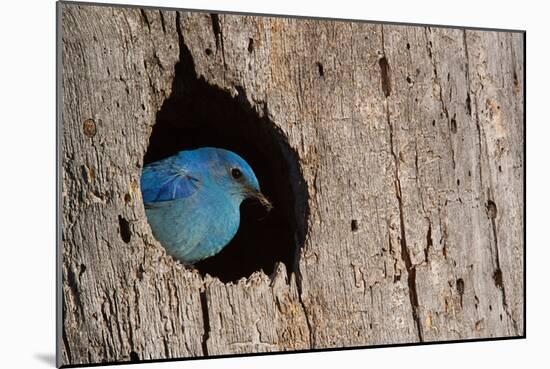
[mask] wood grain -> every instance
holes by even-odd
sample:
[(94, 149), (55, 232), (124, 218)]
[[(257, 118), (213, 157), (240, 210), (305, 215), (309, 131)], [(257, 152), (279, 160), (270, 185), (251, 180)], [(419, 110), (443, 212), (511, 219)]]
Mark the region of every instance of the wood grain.
[[(61, 364), (74, 364), (419, 342), (523, 335), (524, 211), (523, 33), (296, 19), (85, 6), (62, 3), (62, 91), (62, 158), (62, 347)], [(255, 111), (275, 123), (297, 154), (309, 197), (305, 241), (294, 267), (280, 263), (270, 277), (261, 272), (228, 284), (174, 262), (152, 235), (145, 216), (139, 185), (141, 169), (156, 114), (170, 94), (182, 42), (192, 55), (197, 77), (235, 96), (241, 91)]]

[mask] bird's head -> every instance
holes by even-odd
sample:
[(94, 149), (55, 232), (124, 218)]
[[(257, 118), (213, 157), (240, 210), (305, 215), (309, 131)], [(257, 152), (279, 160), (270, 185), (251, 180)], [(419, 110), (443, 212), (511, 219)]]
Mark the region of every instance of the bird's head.
[(261, 192), (258, 180), (254, 172), (248, 163), (238, 155), (230, 151), (222, 149), (213, 149), (217, 158), (217, 164), (214, 170), (216, 181), (227, 190), (231, 197), (240, 204), (240, 202), (247, 198), (252, 198), (258, 200), (268, 211), (272, 209), (272, 205), (265, 195)]

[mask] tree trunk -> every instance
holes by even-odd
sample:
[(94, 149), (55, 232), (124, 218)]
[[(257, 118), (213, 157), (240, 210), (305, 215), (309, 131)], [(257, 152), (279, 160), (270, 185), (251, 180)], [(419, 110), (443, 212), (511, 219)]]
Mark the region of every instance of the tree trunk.
[[(62, 333), (61, 365), (170, 358), (514, 336), (524, 335), (524, 33), (318, 20), (167, 11), (61, 4), (61, 131), (62, 191), (61, 195)], [(195, 80), (247, 107), (284, 139), (281, 148), (288, 166), (296, 218), (295, 259), (277, 263), (272, 273), (259, 272), (228, 283), (172, 260), (151, 234), (140, 195), (140, 174), (158, 114), (173, 93), (178, 61), (183, 69), (192, 67)]]

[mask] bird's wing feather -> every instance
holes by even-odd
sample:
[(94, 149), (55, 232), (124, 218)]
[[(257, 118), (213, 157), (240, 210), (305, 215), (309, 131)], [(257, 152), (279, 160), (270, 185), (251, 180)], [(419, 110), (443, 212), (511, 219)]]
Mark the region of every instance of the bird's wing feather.
[(164, 160), (146, 165), (144, 168), (141, 179), (141, 189), (144, 203), (148, 205), (152, 203), (158, 203), (188, 197), (194, 194), (198, 190), (199, 181), (194, 177), (184, 168), (175, 164), (171, 157)]

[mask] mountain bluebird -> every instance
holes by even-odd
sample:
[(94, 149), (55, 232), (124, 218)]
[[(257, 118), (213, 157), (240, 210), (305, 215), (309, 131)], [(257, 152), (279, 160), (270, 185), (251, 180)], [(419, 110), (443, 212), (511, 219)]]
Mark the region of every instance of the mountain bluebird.
[(167, 249), (168, 253), (186, 264), (192, 264), (219, 253), (231, 240), (238, 231), (240, 220), (240, 203), (247, 198), (256, 198), (269, 210), (271, 205), (267, 198), (261, 193), (258, 181), (252, 169), (246, 161), (232, 151), (216, 148), (206, 147), (190, 151), (182, 151), (170, 157), (144, 166), (141, 179), (141, 189), (147, 217), (155, 238)]

